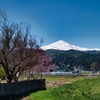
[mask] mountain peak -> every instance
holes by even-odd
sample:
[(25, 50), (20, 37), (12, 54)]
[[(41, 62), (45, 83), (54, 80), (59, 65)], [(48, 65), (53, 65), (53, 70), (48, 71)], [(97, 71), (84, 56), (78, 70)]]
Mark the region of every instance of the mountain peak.
[(63, 40), (60, 40), (56, 42), (62, 42), (62, 43), (66, 41)]
[(93, 49), (83, 48), (78, 46), (72, 45), (68, 43), (63, 40), (59, 40), (59, 41), (53, 43), (46, 46), (43, 46), (42, 49), (47, 50), (51, 49), (60, 50), (72, 50), (70, 49), (82, 51), (95, 50), (100, 51), (100, 49)]
[(49, 45), (42, 47), (42, 49), (46, 50), (50, 49), (61, 50), (67, 50), (71, 49), (70, 46), (70, 44), (69, 44), (63, 40), (59, 40), (59, 41), (53, 43)]
[[(60, 41), (57, 41), (53, 43), (52, 44), (53, 46), (54, 44), (58, 45), (62, 44), (63, 45), (69, 45), (69, 43), (68, 43), (63, 40), (58, 40)], [(50, 44), (50, 45), (51, 45), (51, 44)]]

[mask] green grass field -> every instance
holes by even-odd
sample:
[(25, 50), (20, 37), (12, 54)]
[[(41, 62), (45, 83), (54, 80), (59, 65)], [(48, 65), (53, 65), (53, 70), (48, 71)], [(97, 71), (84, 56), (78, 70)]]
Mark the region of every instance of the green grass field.
[(26, 100), (100, 100), (100, 77), (96, 78), (91, 78), (79, 80), (70, 84), (66, 84), (62, 86), (54, 88), (48, 89), (45, 91), (41, 91), (34, 93), (33, 93), (28, 97), (31, 98)]
[(35, 93), (30, 94), (30, 96), (27, 96), (29, 97), (22, 99), (25, 100), (100, 100), (100, 77), (93, 77), (93, 78), (85, 76), (44, 76), (42, 77), (46, 79), (47, 90), (43, 91), (39, 91)]

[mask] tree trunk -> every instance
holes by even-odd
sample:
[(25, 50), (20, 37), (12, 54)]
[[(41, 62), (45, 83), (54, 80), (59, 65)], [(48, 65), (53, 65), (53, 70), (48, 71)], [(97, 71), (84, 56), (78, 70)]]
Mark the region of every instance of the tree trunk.
[(42, 70), (40, 73), (40, 79), (42, 79)]
[(18, 82), (19, 74), (19, 72), (15, 73), (13, 76), (13, 80), (14, 82)]
[(13, 80), (14, 82), (18, 82), (18, 77), (15, 75), (14, 74)]
[(12, 81), (12, 75), (10, 74), (9, 73), (8, 67), (5, 67), (4, 65), (4, 69), (7, 76), (7, 83), (13, 82)]
[(7, 75), (7, 83), (13, 82), (12, 81), (12, 76), (11, 75)]

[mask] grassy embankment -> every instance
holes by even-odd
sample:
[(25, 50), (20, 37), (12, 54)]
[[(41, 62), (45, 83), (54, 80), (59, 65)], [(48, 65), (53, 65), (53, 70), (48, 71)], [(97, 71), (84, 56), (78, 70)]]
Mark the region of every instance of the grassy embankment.
[[(91, 78), (80, 80), (77, 81), (72, 83), (73, 84), (66, 84), (62, 86), (50, 89), (48, 89), (45, 91), (40, 91), (36, 93), (32, 93), (30, 96), (31, 99), (34, 100), (100, 100), (100, 77), (96, 78)], [(35, 99), (32, 99), (33, 98)]]
[[(23, 100), (100, 100), (100, 77), (96, 78), (89, 78), (83, 77), (77, 76), (79, 77), (73, 76), (43, 76), (46, 78), (47, 82), (46, 81), (47, 85), (47, 90), (45, 91), (41, 91), (34, 93), (33, 93), (27, 98)], [(66, 85), (63, 85), (64, 84)]]

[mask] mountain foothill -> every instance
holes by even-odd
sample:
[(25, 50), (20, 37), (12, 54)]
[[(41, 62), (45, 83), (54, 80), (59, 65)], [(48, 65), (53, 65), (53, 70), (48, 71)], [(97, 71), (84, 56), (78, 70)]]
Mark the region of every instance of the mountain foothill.
[(72, 45), (62, 40), (61, 40), (59, 41), (58, 41), (49, 45), (42, 47), (42, 49), (44, 49), (47, 53), (47, 54), (53, 58), (53, 63), (54, 63), (58, 66), (57, 69), (58, 70), (67, 71), (71, 71), (75, 69), (73, 68), (80, 68), (81, 70), (85, 70), (90, 71), (91, 69), (91, 63), (96, 62), (100, 63), (100, 49), (96, 48), (91, 49), (78, 47), (79, 46)]

